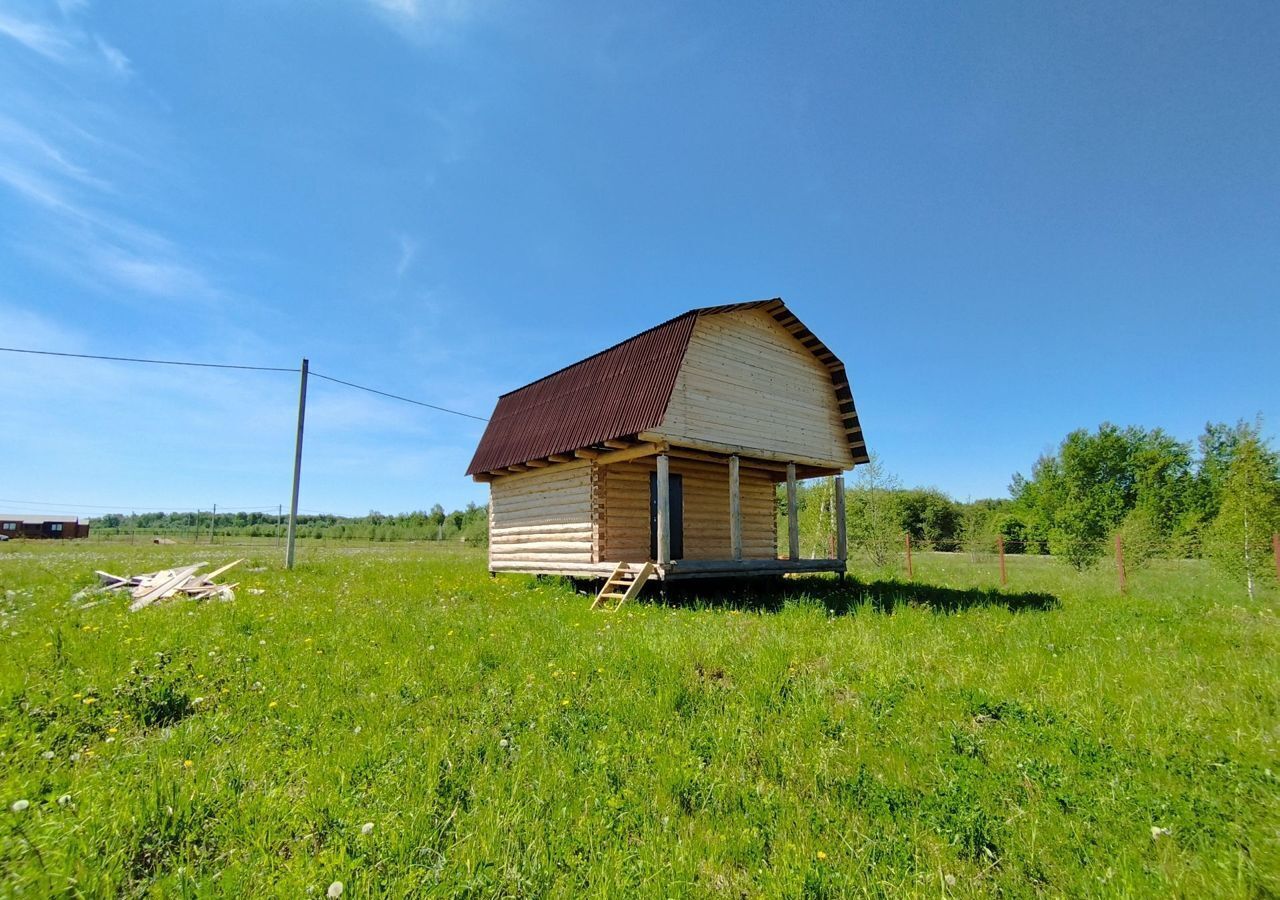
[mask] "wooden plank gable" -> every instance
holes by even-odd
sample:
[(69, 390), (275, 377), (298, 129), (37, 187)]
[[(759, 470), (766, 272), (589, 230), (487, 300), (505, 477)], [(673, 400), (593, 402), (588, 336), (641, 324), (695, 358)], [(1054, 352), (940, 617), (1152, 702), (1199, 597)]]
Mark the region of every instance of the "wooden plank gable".
[(651, 431), (673, 443), (707, 443), (794, 455), (797, 459), (820, 460), (839, 470), (851, 467), (853, 460), (845, 418), (829, 367), (767, 310), (750, 308), (698, 317), (662, 423)]

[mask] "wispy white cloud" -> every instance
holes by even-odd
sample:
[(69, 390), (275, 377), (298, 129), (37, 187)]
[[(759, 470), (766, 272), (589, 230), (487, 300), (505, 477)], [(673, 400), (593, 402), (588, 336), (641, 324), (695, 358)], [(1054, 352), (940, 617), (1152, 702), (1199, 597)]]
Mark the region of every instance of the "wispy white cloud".
[(44, 164), (58, 173), (82, 184), (106, 191), (112, 189), (109, 182), (92, 174), (87, 168), (72, 161), (63, 150), (41, 135), (14, 119), (0, 113), (0, 147), (12, 154), (21, 155), (24, 151), (32, 157), (34, 162)]
[(416, 18), (420, 13), (421, 3), (417, 0), (370, 0), (373, 6), (391, 14), (408, 18)]
[(145, 256), (106, 245), (93, 247), (88, 257), (98, 272), (127, 289), (152, 296), (195, 299), (215, 298), (221, 295), (202, 272), (191, 265), (169, 259)]
[(99, 52), (114, 72), (119, 76), (128, 77), (132, 72), (132, 67), (129, 58), (120, 50), (100, 37), (95, 35), (94, 40)]
[(397, 278), (403, 278), (416, 259), (419, 248), (418, 242), (408, 235), (402, 233), (397, 237), (400, 253), (396, 268)]
[(72, 160), (66, 151), (22, 125), (0, 117), (0, 186), (5, 186), (44, 213), (40, 233), (15, 239), (29, 254), (75, 278), (100, 287), (105, 284), (151, 296), (164, 296), (200, 302), (223, 296), (199, 267), (187, 259), (177, 246), (156, 231), (102, 209), (101, 200), (114, 197), (113, 185)]
[(89, 0), (56, 0), (56, 4), (64, 16), (69, 16), (86, 8), (89, 4)]
[[(0, 33), (14, 37), (52, 62), (53, 72), (0, 83), (0, 183), (29, 206), (26, 226), (12, 231), (10, 241), (30, 257), (87, 287), (115, 289), (120, 296), (165, 297), (201, 304), (227, 297), (188, 252), (135, 216), (140, 198), (148, 206), (149, 186), (137, 178), (138, 172), (155, 168), (150, 159), (157, 153), (141, 136), (150, 131), (134, 114), (120, 112), (114, 88), (104, 89), (101, 74), (104, 67), (119, 76), (129, 76), (133, 68), (125, 53), (73, 21), (85, 4), (62, 4), (64, 19), (32, 24), (0, 13)], [(110, 136), (122, 135), (123, 145)]]
[(0, 34), (20, 44), (29, 50), (59, 64), (104, 68), (116, 76), (126, 78), (132, 74), (132, 66), (126, 54), (101, 36), (83, 27), (75, 21), (75, 16), (86, 7), (86, 3), (64, 2), (58, 4), (63, 16), (60, 20), (22, 18), (7, 12), (0, 11)]
[(75, 45), (62, 28), (19, 18), (0, 11), (0, 34), (16, 41), (32, 51), (55, 61), (64, 61), (68, 59)]
[(407, 36), (418, 39), (431, 39), (441, 37), (448, 28), (475, 18), (490, 5), (489, 0), (363, 0), (371, 8)]

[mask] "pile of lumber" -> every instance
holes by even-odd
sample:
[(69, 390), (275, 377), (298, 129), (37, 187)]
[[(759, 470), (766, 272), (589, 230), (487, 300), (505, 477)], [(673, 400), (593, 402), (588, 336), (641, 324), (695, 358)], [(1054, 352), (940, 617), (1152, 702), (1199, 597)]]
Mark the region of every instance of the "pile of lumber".
[(122, 577), (101, 571), (95, 571), (101, 582), (101, 589), (106, 591), (129, 590), (133, 599), (129, 611), (137, 611), (157, 601), (181, 595), (191, 599), (201, 600), (216, 597), (229, 600), (234, 598), (233, 590), (238, 584), (216, 584), (213, 580), (245, 560), (240, 559), (202, 575), (196, 573), (209, 564), (204, 562), (195, 564), (179, 569), (170, 569), (126, 577)]

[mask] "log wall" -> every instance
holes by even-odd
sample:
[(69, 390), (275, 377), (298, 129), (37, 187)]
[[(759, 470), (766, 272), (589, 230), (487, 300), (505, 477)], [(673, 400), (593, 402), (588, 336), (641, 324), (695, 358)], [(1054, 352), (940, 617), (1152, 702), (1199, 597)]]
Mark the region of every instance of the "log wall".
[[(600, 559), (611, 561), (642, 561), (650, 558), (650, 515), (649, 474), (657, 468), (653, 457), (598, 468)], [(670, 473), (683, 475), (684, 558), (692, 560), (726, 560), (732, 558), (729, 519), (729, 485), (727, 465), (670, 458)], [(773, 559), (777, 557), (774, 486), (767, 472), (743, 467), (739, 476), (743, 531), (743, 555), (745, 559)]]
[(586, 460), (500, 477), (490, 484), (490, 508), (489, 569), (494, 570), (530, 571), (587, 568), (594, 562), (594, 484), (592, 463)]

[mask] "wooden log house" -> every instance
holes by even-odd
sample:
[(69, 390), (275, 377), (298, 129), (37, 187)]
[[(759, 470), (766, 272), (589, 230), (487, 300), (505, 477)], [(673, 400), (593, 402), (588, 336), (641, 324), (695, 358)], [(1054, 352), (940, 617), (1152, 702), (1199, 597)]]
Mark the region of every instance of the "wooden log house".
[[(869, 458), (843, 363), (778, 299), (692, 310), (499, 398), (467, 473), (490, 486), (489, 571), (546, 574), (630, 584), (643, 581), (845, 570), (843, 473)], [(833, 558), (800, 559), (795, 503), (797, 478), (834, 476), (837, 544)], [(775, 485), (786, 482), (789, 531), (780, 554), (775, 511)]]

